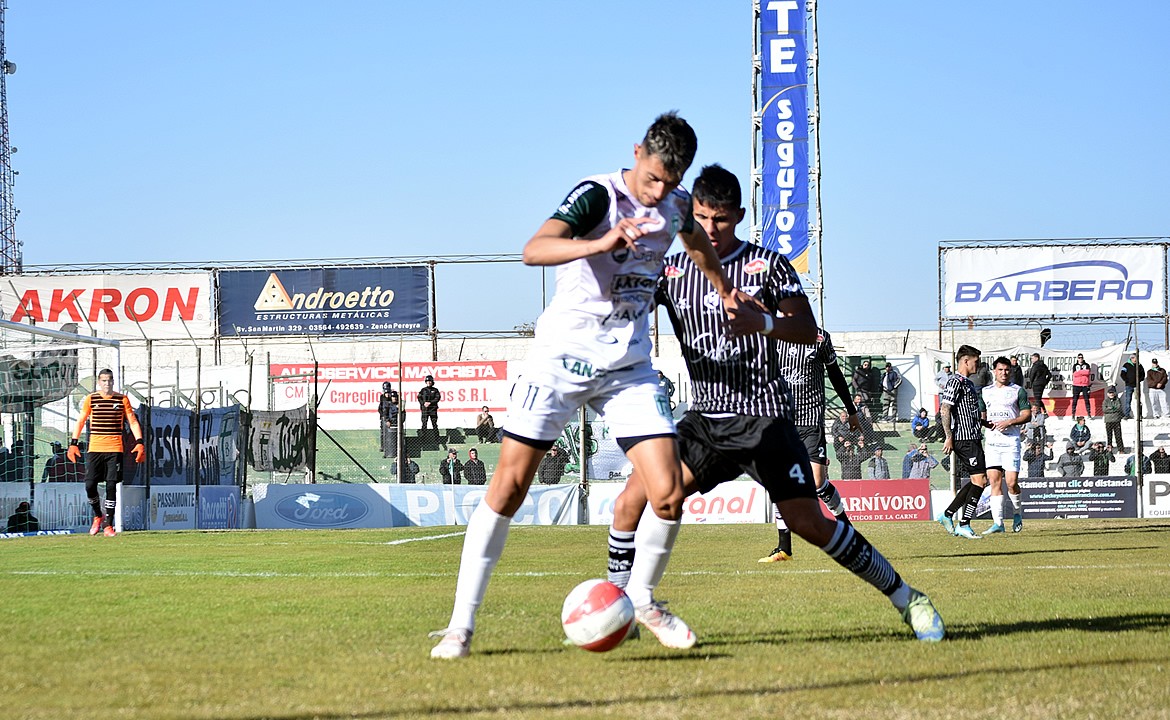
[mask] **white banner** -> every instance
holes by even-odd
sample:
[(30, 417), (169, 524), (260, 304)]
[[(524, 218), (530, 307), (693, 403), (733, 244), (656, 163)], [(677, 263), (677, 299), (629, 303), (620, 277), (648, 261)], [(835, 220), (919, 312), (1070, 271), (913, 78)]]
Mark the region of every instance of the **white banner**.
[(1157, 316), (1165, 313), (1165, 255), (1161, 246), (1082, 245), (975, 248), (943, 248), (943, 317), (957, 320), (982, 317), (1006, 318), (1068, 316)]
[(184, 486), (153, 486), (150, 492), (149, 530), (167, 530), (194, 529), (196, 525), (196, 488), (192, 485)]
[[(36, 495), (32, 513), (37, 516), (42, 530), (70, 530), (76, 532), (88, 532), (93, 518), (92, 509), (87, 498), (84, 483), (51, 482), (53, 483), (39, 483), (36, 487)], [(104, 502), (105, 495), (103, 488), (99, 488), (99, 493)]]
[(1143, 496), (1143, 518), (1170, 518), (1170, 475), (1161, 474), (1153, 475), (1144, 476), (1144, 487), (1139, 490)]
[(0, 308), (5, 319), (26, 323), (33, 321), (39, 327), (58, 329), (67, 322), (77, 324), (77, 332), (88, 335), (91, 329), (103, 338), (168, 339), (211, 338), (214, 328), (211, 297), (211, 275), (207, 273), (177, 273), (173, 274), (9, 276), (0, 285)]
[[(737, 523), (765, 523), (768, 519), (768, 495), (760, 485), (750, 480), (738, 480), (721, 484), (707, 494), (696, 494), (684, 499), (682, 523), (728, 524)], [(608, 525), (612, 523), (614, 501), (625, 487), (625, 483), (594, 483), (589, 485), (589, 521), (591, 525)]]

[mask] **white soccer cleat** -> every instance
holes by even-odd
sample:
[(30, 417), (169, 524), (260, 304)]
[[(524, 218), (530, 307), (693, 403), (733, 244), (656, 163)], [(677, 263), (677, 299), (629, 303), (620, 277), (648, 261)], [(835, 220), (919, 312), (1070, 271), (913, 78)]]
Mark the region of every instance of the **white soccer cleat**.
[(442, 637), (440, 641), (431, 651), (431, 659), (453, 659), (464, 658), (469, 656), (472, 631), (468, 630), (448, 628), (430, 633), (428, 637)]
[(666, 647), (676, 649), (688, 649), (694, 646), (698, 639), (686, 623), (665, 608), (665, 603), (660, 601), (653, 601), (648, 604), (635, 609), (636, 620), (654, 634), (661, 644)]

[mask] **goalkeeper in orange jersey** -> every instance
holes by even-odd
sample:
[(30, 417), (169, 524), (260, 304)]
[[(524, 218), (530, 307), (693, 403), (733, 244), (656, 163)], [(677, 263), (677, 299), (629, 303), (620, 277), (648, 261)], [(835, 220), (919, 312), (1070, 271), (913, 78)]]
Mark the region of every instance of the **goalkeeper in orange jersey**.
[[(78, 442), (88, 420), (90, 431), (85, 477), (86, 492), (95, 516), (89, 534), (96, 535), (101, 531), (108, 537), (116, 534), (113, 521), (117, 498), (117, 484), (120, 479), (120, 465), (124, 450), (123, 443), (124, 424), (128, 423), (136, 441), (133, 450), (135, 461), (142, 464), (145, 458), (142, 430), (126, 396), (113, 390), (114, 378), (111, 369), (104, 369), (98, 374), (97, 391), (86, 396), (82, 402), (81, 413), (67, 452), (68, 460), (75, 463), (80, 461), (81, 453)], [(97, 484), (104, 481), (106, 486), (105, 515), (104, 519)]]

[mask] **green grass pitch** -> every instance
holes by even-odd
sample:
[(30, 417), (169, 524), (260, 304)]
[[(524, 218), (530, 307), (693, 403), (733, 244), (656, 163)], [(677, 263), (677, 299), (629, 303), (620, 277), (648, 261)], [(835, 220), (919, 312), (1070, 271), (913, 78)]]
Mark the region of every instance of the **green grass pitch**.
[(606, 527), (515, 527), (488, 591), (470, 659), (450, 662), (430, 661), (428, 631), (444, 627), (450, 610), (462, 538), (459, 528), (416, 528), (395, 530), (129, 533), (116, 538), (77, 536), (22, 538), (0, 542), (0, 649), (0, 708), (12, 718), (592, 718), (1028, 718), (1167, 718), (1170, 706), (1170, 521), (1029, 521), (1023, 533), (972, 541), (949, 537), (934, 523), (864, 524), (859, 526), (911, 584), (929, 593), (947, 622), (948, 639), (938, 644), (917, 643), (884, 597), (799, 540), (794, 561), (766, 566), (755, 562), (775, 540), (771, 526), (684, 526), (659, 595), (697, 630), (700, 645), (689, 651), (667, 651), (648, 636), (597, 656), (563, 644), (558, 614), (565, 594), (584, 578), (604, 576)]

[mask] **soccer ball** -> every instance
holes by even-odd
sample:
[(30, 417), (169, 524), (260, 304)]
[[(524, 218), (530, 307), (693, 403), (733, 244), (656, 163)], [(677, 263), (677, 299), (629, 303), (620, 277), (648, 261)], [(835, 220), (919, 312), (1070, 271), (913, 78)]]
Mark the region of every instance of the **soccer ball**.
[(635, 620), (632, 602), (622, 589), (607, 581), (599, 579), (593, 579), (584, 582), (575, 587), (565, 599), (562, 612), (562, 625), (569, 640), (582, 649), (594, 652), (604, 652), (614, 649), (624, 641), (634, 625)]

